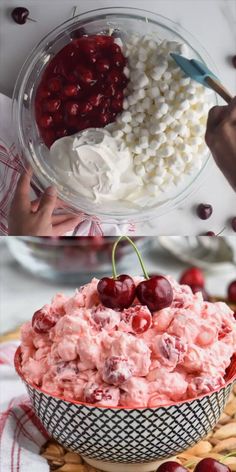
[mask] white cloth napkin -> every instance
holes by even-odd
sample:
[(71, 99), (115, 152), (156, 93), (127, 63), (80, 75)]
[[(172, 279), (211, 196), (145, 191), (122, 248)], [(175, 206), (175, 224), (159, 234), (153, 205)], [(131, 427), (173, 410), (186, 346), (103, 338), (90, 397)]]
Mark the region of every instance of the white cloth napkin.
[[(11, 202), (20, 173), (23, 171), (23, 167), (18, 155), (16, 147), (14, 143), (16, 136), (15, 131), (12, 126), (11, 113), (11, 99), (0, 93), (0, 235), (6, 235), (8, 231), (8, 225), (7, 223), (9, 210)], [(126, 234), (126, 235), (135, 233), (135, 228), (133, 224), (129, 223), (121, 225), (113, 224), (102, 224), (96, 216), (89, 216), (81, 213), (81, 222), (77, 226), (73, 234), (79, 236), (97, 236), (95, 235), (112, 236)], [(32, 199), (36, 197), (32, 189)]]
[(48, 438), (47, 434), (33, 411), (27, 394), (23, 384), (16, 374), (13, 361), (17, 343), (4, 343), (0, 345), (0, 472), (40, 472), (49, 472), (49, 467), (46, 460), (39, 455), (39, 451)]

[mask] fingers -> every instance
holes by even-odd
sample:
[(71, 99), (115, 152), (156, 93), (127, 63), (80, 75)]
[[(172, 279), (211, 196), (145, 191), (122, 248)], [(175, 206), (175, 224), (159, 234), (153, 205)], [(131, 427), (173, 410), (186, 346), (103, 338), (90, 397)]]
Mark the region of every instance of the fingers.
[(82, 220), (81, 217), (82, 216), (77, 216), (67, 213), (69, 214), (65, 214), (53, 215), (52, 218), (52, 224), (55, 225), (72, 220), (75, 222), (75, 226)]
[(77, 226), (78, 222), (79, 221), (74, 218), (71, 219), (66, 221), (65, 221), (62, 223), (53, 226), (52, 230), (53, 236), (62, 236), (66, 234), (67, 232), (72, 231), (73, 231), (76, 226)]
[(12, 206), (19, 208), (19, 210), (26, 212), (30, 210), (30, 184), (32, 175), (32, 171), (29, 167), (20, 177), (17, 184), (15, 194), (12, 202)]
[(210, 131), (211, 131), (217, 127), (220, 123), (220, 122), (224, 120), (225, 116), (227, 116), (228, 108), (228, 106), (214, 106), (214, 107), (210, 109), (208, 117), (207, 126), (207, 130)]
[(51, 186), (46, 189), (41, 198), (40, 201), (38, 208), (38, 212), (48, 217), (51, 217), (56, 205), (57, 197), (57, 191), (55, 187)]

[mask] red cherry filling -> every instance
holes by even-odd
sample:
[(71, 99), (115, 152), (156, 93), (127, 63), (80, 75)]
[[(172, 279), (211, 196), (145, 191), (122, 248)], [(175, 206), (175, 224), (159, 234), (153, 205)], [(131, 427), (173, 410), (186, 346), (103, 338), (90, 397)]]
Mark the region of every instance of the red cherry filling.
[(226, 465), (222, 463), (221, 463), (216, 460), (212, 458), (204, 458), (206, 459), (202, 459), (197, 465), (194, 470), (194, 472), (231, 472), (230, 468)]
[(167, 279), (162, 276), (158, 275), (151, 278), (140, 283), (136, 288), (136, 295), (140, 302), (148, 307), (150, 311), (157, 311), (170, 306), (173, 300), (173, 291), (171, 285)]
[(228, 298), (230, 302), (235, 303), (236, 303), (236, 280), (232, 281), (228, 287)]
[[(115, 38), (103, 35), (99, 36), (76, 37), (55, 56), (46, 68), (36, 94), (35, 106), (36, 110), (36, 120), (41, 136), (48, 147), (59, 137), (72, 134), (90, 127), (103, 127), (115, 120), (118, 113), (122, 112), (123, 108), (124, 90), (127, 85), (128, 80), (123, 71), (126, 61), (120, 47), (114, 43)], [(49, 136), (44, 131), (49, 127), (54, 132)], [(55, 115), (60, 111), (60, 122)], [(76, 117), (76, 120), (71, 120), (71, 117)], [(86, 115), (86, 121), (83, 116)]]
[(136, 306), (126, 309), (122, 314), (122, 316), (123, 320), (130, 323), (132, 328), (132, 331), (137, 334), (141, 334), (145, 332), (149, 329), (152, 324), (152, 318), (151, 314), (149, 310), (146, 306), (136, 305)]
[(133, 280), (130, 276), (126, 275), (119, 275), (116, 279), (105, 277), (100, 280), (98, 284), (97, 288), (101, 302), (105, 306), (109, 308), (118, 309), (122, 309), (127, 308), (132, 305), (135, 297), (135, 285)]
[(105, 360), (102, 376), (103, 379), (106, 383), (118, 386), (125, 382), (127, 380), (132, 376), (132, 368), (128, 360), (128, 359), (121, 357), (117, 356), (113, 356)]
[(205, 283), (204, 275), (203, 274), (201, 270), (196, 267), (192, 267), (192, 268), (186, 270), (182, 275), (179, 282), (181, 284), (189, 285), (191, 287), (193, 286), (204, 287)]
[(48, 307), (44, 307), (34, 313), (32, 320), (32, 326), (35, 332), (40, 334), (45, 333), (46, 333), (55, 325), (57, 321), (55, 315), (49, 312), (50, 311), (46, 308)]

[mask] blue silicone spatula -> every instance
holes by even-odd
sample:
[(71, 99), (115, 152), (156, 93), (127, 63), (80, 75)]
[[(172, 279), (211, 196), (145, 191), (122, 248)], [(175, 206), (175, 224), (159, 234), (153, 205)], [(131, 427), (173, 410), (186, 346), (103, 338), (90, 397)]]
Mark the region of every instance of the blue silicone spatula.
[(185, 75), (198, 82), (204, 86), (212, 89), (224, 99), (228, 103), (232, 102), (233, 97), (228, 91), (221, 83), (217, 77), (213, 73), (213, 72), (208, 69), (206, 65), (197, 60), (193, 59), (188, 59), (183, 56), (179, 55), (175, 53), (170, 53), (171, 57), (174, 59), (177, 64), (183, 71)]

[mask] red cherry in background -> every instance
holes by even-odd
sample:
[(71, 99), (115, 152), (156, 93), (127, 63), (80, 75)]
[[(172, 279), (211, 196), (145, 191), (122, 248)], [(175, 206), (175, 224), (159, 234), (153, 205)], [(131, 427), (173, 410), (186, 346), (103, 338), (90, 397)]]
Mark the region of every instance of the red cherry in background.
[(198, 463), (194, 470), (194, 472), (231, 472), (230, 468), (226, 465), (219, 462), (214, 459), (210, 458), (205, 458)]
[(174, 461), (169, 461), (164, 463), (160, 466), (159, 466), (156, 472), (188, 472), (187, 469), (180, 464)]
[(173, 300), (173, 291), (171, 285), (167, 279), (160, 275), (156, 275), (158, 276), (153, 277), (141, 282), (136, 288), (136, 295), (138, 299), (142, 305), (146, 305), (150, 311), (157, 311), (170, 306)]
[(199, 268), (195, 267), (192, 267), (188, 269), (181, 275), (179, 283), (181, 284), (188, 285), (191, 287), (193, 286), (204, 287), (205, 285), (205, 281), (203, 273)]
[(235, 280), (233, 281), (232, 281), (228, 287), (228, 298), (229, 302), (236, 303), (236, 280)]
[(135, 296), (135, 284), (132, 278), (128, 275), (122, 274), (116, 278), (112, 278), (106, 277), (102, 278), (98, 283), (97, 288), (101, 302), (105, 306), (109, 308), (116, 309), (122, 309), (127, 308), (131, 306), (134, 300)]

